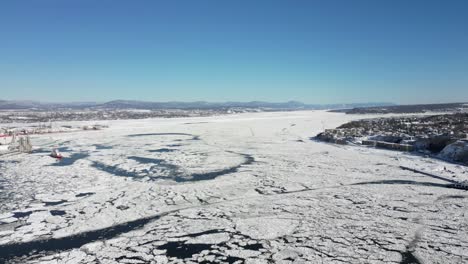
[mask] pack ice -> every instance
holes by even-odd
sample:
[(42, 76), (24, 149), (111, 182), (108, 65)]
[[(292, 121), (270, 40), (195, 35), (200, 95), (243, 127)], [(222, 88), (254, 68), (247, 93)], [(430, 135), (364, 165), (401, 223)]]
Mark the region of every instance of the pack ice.
[[(468, 195), (465, 190), (450, 188), (450, 181), (463, 181), (468, 179), (467, 167), (436, 159), (405, 153), (361, 147), (334, 145), (311, 140), (318, 132), (364, 116), (318, 111), (256, 113), (190, 118), (102, 121), (110, 127), (102, 130), (32, 136), (33, 153), (0, 156), (0, 262), (13, 263), (464, 263), (468, 262)], [(57, 160), (48, 156), (53, 147), (58, 147), (64, 158)]]

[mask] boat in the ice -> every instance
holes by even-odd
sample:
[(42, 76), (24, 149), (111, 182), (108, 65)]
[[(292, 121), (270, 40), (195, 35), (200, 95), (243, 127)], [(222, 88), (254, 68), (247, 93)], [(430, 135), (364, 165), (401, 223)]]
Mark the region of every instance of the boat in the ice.
[(53, 149), (50, 155), (51, 157), (59, 159), (63, 158), (63, 156), (59, 151), (58, 149)]

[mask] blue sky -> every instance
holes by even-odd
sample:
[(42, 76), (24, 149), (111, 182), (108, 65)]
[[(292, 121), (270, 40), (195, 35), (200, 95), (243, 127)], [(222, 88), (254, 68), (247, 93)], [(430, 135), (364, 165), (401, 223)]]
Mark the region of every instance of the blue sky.
[(27, 1), (0, 1), (0, 99), (26, 99), (48, 101), (103, 101), (115, 99), (129, 99), (159, 101), (249, 101), (253, 100), (276, 101), (298, 100), (308, 103), (341, 103), (383, 101), (402, 103), (422, 103), (468, 101), (468, 1), (458, 0), (445, 1), (417, 0), (407, 1), (343, 0), (312, 1), (308, 0), (206, 1), (149, 1), (89, 0), (71, 1), (53, 0)]

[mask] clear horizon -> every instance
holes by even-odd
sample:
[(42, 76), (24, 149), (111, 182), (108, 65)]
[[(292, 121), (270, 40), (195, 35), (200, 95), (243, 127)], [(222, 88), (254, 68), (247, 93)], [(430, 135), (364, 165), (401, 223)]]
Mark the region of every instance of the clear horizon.
[(389, 102), (401, 104), (468, 102), (468, 1), (395, 1), (380, 3), (370, 0), (350, 1), (334, 0), (319, 4), (308, 1), (240, 1), (232, 2), (206, 1), (173, 1), (169, 3), (113, 1), (92, 1), (66, 2), (45, 0), (41, 1), (0, 3), (0, 100), (29, 100), (47, 102), (103, 102), (117, 99), (162, 102), (172, 101), (243, 102), (253, 101), (284, 102), (293, 100), (311, 104), (331, 104), (377, 102)]

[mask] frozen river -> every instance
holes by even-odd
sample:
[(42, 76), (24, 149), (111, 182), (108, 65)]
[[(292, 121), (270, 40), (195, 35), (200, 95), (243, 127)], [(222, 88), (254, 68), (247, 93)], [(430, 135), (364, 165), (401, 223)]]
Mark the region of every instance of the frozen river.
[[(32, 154), (0, 156), (0, 263), (326, 263), (468, 263), (468, 195), (466, 191), (449, 188), (449, 180), (468, 180), (468, 168), (412, 154), (358, 147), (326, 144), (309, 139), (325, 128), (333, 128), (348, 121), (363, 117), (318, 111), (255, 113), (216, 117), (114, 121), (105, 121), (109, 128), (102, 130), (36, 136), (31, 139), (36, 148)], [(52, 147), (59, 147), (66, 158), (59, 162), (48, 156)], [(442, 176), (438, 179), (402, 169), (400, 165)]]

